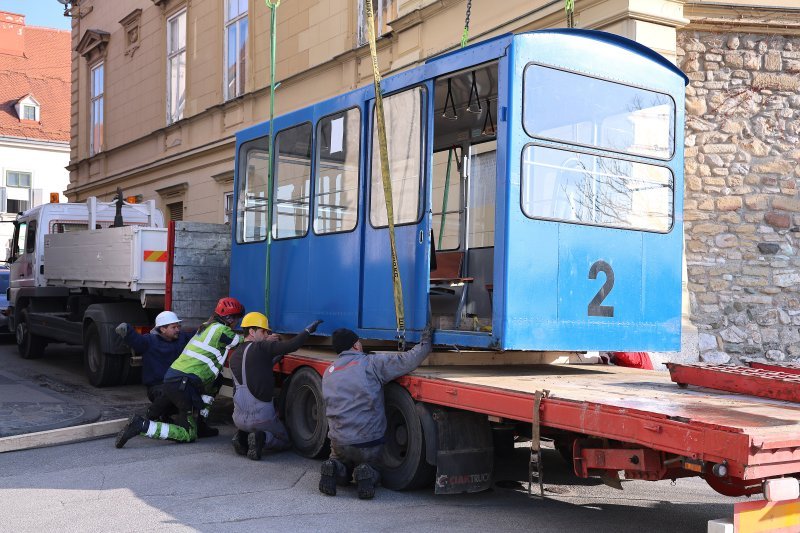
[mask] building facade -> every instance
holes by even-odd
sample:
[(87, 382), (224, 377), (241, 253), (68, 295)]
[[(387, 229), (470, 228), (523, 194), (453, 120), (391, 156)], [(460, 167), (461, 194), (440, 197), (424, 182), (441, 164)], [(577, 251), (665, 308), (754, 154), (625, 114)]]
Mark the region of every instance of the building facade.
[(800, 360), (800, 199), (797, 188), (800, 177), (800, 8), (786, 6), (741, 6), (725, 9), (718, 5), (696, 5), (684, 11), (692, 23), (678, 33), (678, 64), (691, 80), (687, 92), (685, 227), (689, 290), (693, 323), (697, 326), (700, 359), (716, 363), (740, 362), (748, 358), (766, 358), (773, 361)]
[[(264, 2), (256, 0), (128, 0), (121, 2), (79, 0), (72, 3), (72, 108), (69, 198), (79, 201), (93, 195), (109, 200), (118, 186), (145, 200), (154, 198), (169, 218), (213, 222), (227, 222), (232, 210), (234, 132), (267, 119), (269, 107), (270, 13)], [(794, 290), (795, 268), (790, 232), (796, 222), (787, 201), (799, 201), (787, 184), (797, 182), (793, 164), (780, 185), (771, 184), (769, 162), (797, 156), (787, 147), (744, 167), (740, 186), (730, 165), (748, 154), (713, 153), (711, 145), (736, 144), (733, 133), (725, 141), (714, 136), (724, 117), (715, 107), (718, 90), (734, 94), (739, 88), (767, 99), (762, 111), (742, 105), (741, 132), (789, 122), (797, 109), (796, 74), (782, 72), (795, 62), (794, 28), (778, 22), (798, 16), (792, 0), (725, 0), (718, 2), (675, 0), (577, 0), (574, 20), (577, 27), (609, 31), (635, 40), (679, 63), (690, 76), (687, 137), (693, 145), (687, 146), (687, 289), (685, 293), (685, 356), (722, 360), (735, 345), (724, 338), (745, 337), (750, 330), (730, 326), (743, 320), (741, 313), (776, 315), (779, 344), (756, 342), (763, 355), (775, 347), (784, 357), (800, 351), (800, 336), (791, 313), (787, 323), (779, 308)], [(372, 66), (365, 40), (364, 0), (283, 0), (277, 11), (276, 79), (280, 82), (274, 105), (279, 114), (372, 82)], [(378, 63), (383, 76), (402, 70), (458, 47), (467, 11), (467, 0), (374, 0), (378, 22)], [(563, 1), (504, 0), (502, 9), (489, 0), (471, 1), (469, 33), (472, 43), (505, 33), (566, 26)], [(726, 275), (744, 279), (752, 267), (768, 273), (767, 291), (756, 297), (748, 291), (762, 291), (761, 285), (742, 286), (727, 293), (718, 286)], [(726, 257), (727, 268), (711, 274), (723, 257), (749, 241), (734, 236), (752, 229), (755, 248), (738, 259)], [(776, 245), (780, 248), (766, 260), (744, 258)], [(761, 211), (743, 212), (758, 194)], [(742, 68), (727, 64), (727, 55), (739, 54)], [(740, 45), (711, 46), (736, 35)], [(754, 20), (746, 30), (740, 28), (744, 12)], [(779, 64), (775, 56), (777, 36), (782, 36)], [(775, 89), (784, 93), (780, 104), (770, 97)], [(766, 215), (787, 227), (777, 228), (765, 220)], [(764, 226), (776, 231), (757, 240)], [(790, 222), (774, 217), (773, 212), (785, 213)], [(742, 188), (748, 180), (760, 183), (751, 189)], [(767, 145), (775, 139), (768, 136), (759, 140)], [(746, 222), (760, 216), (763, 222)]]
[[(8, 222), (15, 219), (17, 213), (50, 200), (50, 193), (57, 195), (61, 201), (67, 201), (63, 193), (69, 184), (69, 174), (65, 167), (69, 164), (70, 70), (70, 33), (66, 31), (26, 26), (24, 16), (0, 11), (0, 220)], [(13, 232), (12, 224), (0, 224), (0, 247), (3, 251), (2, 260), (9, 256), (8, 242)]]

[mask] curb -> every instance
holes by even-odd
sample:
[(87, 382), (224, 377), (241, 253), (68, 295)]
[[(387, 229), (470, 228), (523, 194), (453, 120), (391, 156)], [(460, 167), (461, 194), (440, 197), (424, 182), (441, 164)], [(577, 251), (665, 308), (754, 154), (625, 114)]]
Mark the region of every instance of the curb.
[(10, 452), (58, 445), (105, 437), (118, 433), (127, 423), (127, 419), (117, 419), (70, 427), (0, 438), (0, 453)]

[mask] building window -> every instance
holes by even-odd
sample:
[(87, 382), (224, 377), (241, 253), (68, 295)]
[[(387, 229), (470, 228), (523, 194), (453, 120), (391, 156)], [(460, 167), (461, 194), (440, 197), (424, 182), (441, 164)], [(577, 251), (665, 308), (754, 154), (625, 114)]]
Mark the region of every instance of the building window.
[(90, 143), (90, 154), (95, 154), (102, 151), (104, 110), (104, 64), (101, 63), (91, 68), (91, 120)]
[(248, 0), (226, 0), (225, 23), (225, 100), (231, 99), (239, 96), (244, 93), (246, 70), (246, 47), (248, 28), (248, 13), (247, 6)]
[(167, 105), (168, 125), (182, 119), (185, 105), (186, 57), (186, 11), (184, 10), (167, 20), (167, 84)]
[(169, 213), (169, 221), (183, 221), (183, 213), (184, 209), (182, 200), (178, 202), (171, 203), (166, 206)]
[(28, 120), (35, 121), (37, 117), (36, 116), (36, 107), (29, 105), (23, 105), (23, 119)]
[[(397, 4), (396, 0), (372, 0), (376, 31), (376, 39), (391, 31), (387, 23), (397, 17)], [(362, 46), (368, 44), (368, 18), (366, 8), (366, 0), (359, 0), (358, 23), (358, 46)]]
[(228, 192), (224, 194), (224, 224), (230, 224), (232, 219), (233, 212), (234, 206), (234, 196), (233, 192)]
[(9, 171), (6, 174), (6, 187), (20, 187), (31, 188), (31, 173), (27, 172)]
[(6, 199), (6, 210), (4, 210), (8, 213), (20, 213), (26, 211), (29, 207), (29, 202), (25, 200)]

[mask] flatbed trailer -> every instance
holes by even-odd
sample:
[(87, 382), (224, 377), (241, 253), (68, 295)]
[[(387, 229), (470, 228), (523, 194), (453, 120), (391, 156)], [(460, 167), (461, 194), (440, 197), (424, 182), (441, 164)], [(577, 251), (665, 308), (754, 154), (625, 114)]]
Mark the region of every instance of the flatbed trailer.
[[(480, 414), (483, 420), (498, 425), (516, 424), (519, 429), (532, 428), (530, 433), (553, 439), (561, 454), (574, 463), (576, 476), (614, 478), (623, 470), (627, 479), (657, 480), (701, 476), (718, 492), (731, 496), (761, 494), (763, 480), (782, 476), (800, 477), (800, 403), (729, 393), (702, 387), (682, 387), (670, 380), (670, 373), (604, 365), (546, 364), (540, 365), (423, 366), (396, 381), (416, 404), (426, 407), (416, 409), (426, 441), (442, 435), (425, 427), (424, 412), (437, 408)], [(309, 396), (321, 394), (308, 380), (310, 369), (319, 378), (335, 357), (319, 349), (303, 349), (284, 358), (276, 369), (284, 378), (304, 373), (301, 386), (293, 386), (290, 378), (283, 400), (293, 438), (307, 429), (324, 423)], [(401, 443), (392, 443), (391, 422), (387, 437), (387, 449), (401, 449), (404, 461), (424, 452), (430, 441), (417, 450)], [(409, 441), (410, 427), (415, 426), (414, 413), (404, 413), (407, 427), (399, 439)], [(387, 394), (387, 414), (394, 408)], [(481, 434), (482, 429), (471, 428), (472, 433)], [(434, 457), (428, 449), (427, 459)], [(540, 398), (537, 412), (537, 392)]]

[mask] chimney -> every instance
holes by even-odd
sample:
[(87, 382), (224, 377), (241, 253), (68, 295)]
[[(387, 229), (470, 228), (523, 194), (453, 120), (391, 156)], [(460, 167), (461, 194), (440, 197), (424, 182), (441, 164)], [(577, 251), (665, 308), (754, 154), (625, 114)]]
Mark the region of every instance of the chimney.
[(23, 15), (0, 11), (0, 54), (5, 54), (22, 57), (24, 54), (24, 38), (25, 16)]

